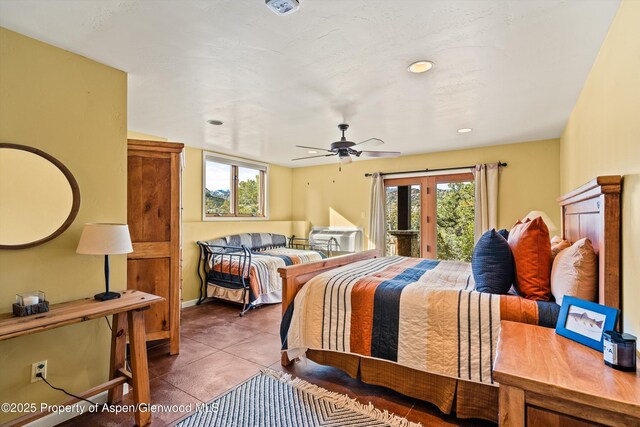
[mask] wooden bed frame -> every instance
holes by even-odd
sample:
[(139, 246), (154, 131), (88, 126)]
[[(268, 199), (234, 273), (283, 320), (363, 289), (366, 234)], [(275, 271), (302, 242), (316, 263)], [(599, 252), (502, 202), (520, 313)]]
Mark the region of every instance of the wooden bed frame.
[[(339, 368), (354, 378), (359, 377), (363, 382), (387, 387), (406, 395), (433, 403), (444, 413), (450, 414), (454, 408), (458, 418), (480, 418), (498, 422), (498, 387), (471, 382), (407, 368), (391, 362), (330, 351), (308, 350), (307, 357), (317, 363)], [(586, 237), (590, 239), (599, 258), (599, 303), (620, 309), (622, 300), (620, 280), (621, 215), (620, 202), (622, 180), (621, 176), (600, 176), (586, 184), (558, 198), (562, 213), (562, 238), (573, 242)], [(284, 314), (298, 292), (310, 279), (323, 272), (355, 262), (382, 256), (376, 249), (333, 258), (313, 263), (291, 266), (279, 269), (282, 280), (283, 292), (282, 313)], [(281, 363), (285, 367), (291, 363), (286, 354), (282, 353)]]

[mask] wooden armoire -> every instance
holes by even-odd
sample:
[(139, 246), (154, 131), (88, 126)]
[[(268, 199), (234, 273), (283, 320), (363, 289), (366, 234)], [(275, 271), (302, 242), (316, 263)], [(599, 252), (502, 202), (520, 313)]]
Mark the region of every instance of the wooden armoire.
[(154, 305), (145, 314), (147, 340), (170, 339), (170, 354), (179, 354), (181, 295), (182, 280), (181, 273), (181, 182), (182, 164), (181, 155), (184, 144), (129, 139), (128, 144), (128, 222), (134, 251), (128, 255), (128, 289), (136, 289), (164, 297), (166, 302)]

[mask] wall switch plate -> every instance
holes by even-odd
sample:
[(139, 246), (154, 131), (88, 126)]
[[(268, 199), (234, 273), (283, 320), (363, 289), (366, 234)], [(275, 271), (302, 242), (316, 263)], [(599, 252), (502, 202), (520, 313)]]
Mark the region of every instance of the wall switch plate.
[(38, 381), (42, 381), (42, 378), (35, 376), (39, 373), (42, 373), (42, 375), (45, 379), (47, 376), (47, 360), (42, 361), (38, 362), (32, 364), (31, 371), (31, 383), (34, 383)]

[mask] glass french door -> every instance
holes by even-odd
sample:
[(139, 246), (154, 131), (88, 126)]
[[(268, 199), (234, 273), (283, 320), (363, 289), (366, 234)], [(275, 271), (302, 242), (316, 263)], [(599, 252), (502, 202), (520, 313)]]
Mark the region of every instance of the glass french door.
[(386, 254), (436, 259), (445, 259), (470, 261), (473, 248), (474, 200), (475, 189), (473, 175), (469, 173), (456, 174), (385, 179), (387, 225)]
[(473, 175), (469, 173), (461, 174), (436, 176), (434, 185), (435, 189), (433, 196), (435, 203), (435, 236), (436, 258), (442, 260), (454, 260), (470, 262), (474, 246), (475, 198), (475, 184)]
[(385, 179), (386, 199), (386, 219), (387, 223), (386, 246), (386, 254), (416, 257), (427, 257), (431, 248), (428, 243), (430, 238), (428, 224), (430, 220), (425, 209), (428, 204), (427, 196), (428, 190), (428, 184), (425, 177), (414, 177), (410, 178)]

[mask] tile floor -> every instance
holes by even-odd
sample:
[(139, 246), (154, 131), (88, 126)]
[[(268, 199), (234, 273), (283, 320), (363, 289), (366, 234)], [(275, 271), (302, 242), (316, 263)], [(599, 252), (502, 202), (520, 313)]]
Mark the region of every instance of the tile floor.
[[(460, 420), (444, 415), (433, 405), (407, 397), (386, 388), (368, 385), (353, 379), (338, 369), (319, 365), (310, 361), (297, 363), (285, 369), (280, 364), (279, 341), (280, 305), (265, 306), (251, 312), (241, 318), (237, 306), (216, 302), (212, 302), (183, 310), (181, 330), (181, 353), (177, 356), (169, 356), (167, 343), (149, 348), (149, 366), (152, 404), (188, 405), (206, 402), (247, 379), (266, 366), (276, 370), (283, 370), (330, 390), (346, 394), (364, 403), (372, 402), (377, 408), (387, 410), (415, 422), (420, 422), (425, 426), (494, 426), (488, 422), (476, 420)], [(98, 414), (86, 414), (62, 424), (69, 427), (84, 426), (134, 426), (133, 414), (102, 413)], [(151, 426), (170, 426), (187, 414), (177, 412), (154, 413)], [(126, 395), (124, 404), (131, 404), (130, 395)]]

